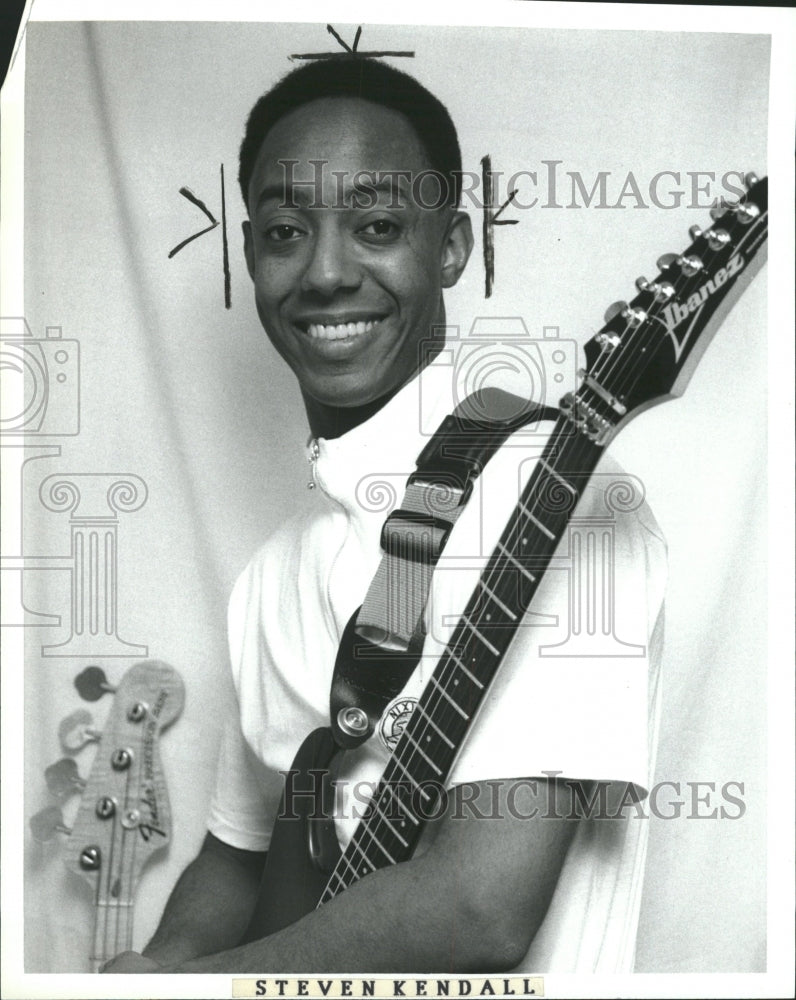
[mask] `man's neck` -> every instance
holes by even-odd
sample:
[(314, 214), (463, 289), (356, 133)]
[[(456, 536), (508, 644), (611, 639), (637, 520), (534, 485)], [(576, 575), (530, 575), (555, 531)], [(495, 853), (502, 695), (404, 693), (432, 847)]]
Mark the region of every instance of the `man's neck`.
[(380, 410), (399, 389), (361, 406), (355, 407), (335, 407), (324, 404), (303, 393), (303, 397), (312, 436), (328, 439), (338, 438), (367, 420)]

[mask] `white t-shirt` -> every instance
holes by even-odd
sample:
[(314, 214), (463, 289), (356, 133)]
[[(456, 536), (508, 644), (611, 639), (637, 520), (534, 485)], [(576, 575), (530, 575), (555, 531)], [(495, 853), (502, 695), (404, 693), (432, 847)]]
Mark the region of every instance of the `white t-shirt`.
[[(213, 835), (242, 850), (267, 850), (286, 772), (302, 740), (315, 728), (329, 724), (329, 692), (338, 643), (346, 623), (362, 601), (381, 558), (379, 539), (384, 518), (400, 501), (420, 450), (449, 407), (449, 371), (432, 363), (369, 420), (336, 440), (319, 440), (315, 470), (317, 511), (289, 520), (269, 538), (236, 583), (229, 606), (229, 648), (241, 715), (229, 720), (219, 762), (218, 782), (208, 825)], [(550, 776), (617, 783), (644, 792), (650, 787), (656, 741), (663, 595), (666, 572), (664, 543), (638, 483), (604, 458), (582, 499), (462, 747), (447, 783)], [(633, 808), (623, 819), (583, 819), (570, 847), (549, 910), (519, 970), (537, 972), (631, 972), (649, 823)], [(488, 464), (454, 528), (435, 572), (426, 614), (427, 637), (422, 658), (401, 696), (419, 697), (532, 470), (552, 424), (514, 435)], [(362, 782), (377, 782), (390, 753), (378, 732), (362, 748), (346, 754), (338, 840), (347, 844), (361, 812)]]

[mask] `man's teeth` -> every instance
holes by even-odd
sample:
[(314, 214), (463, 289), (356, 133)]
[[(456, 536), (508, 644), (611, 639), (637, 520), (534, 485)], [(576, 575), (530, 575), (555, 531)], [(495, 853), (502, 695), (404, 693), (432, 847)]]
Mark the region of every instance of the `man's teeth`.
[(334, 340), (339, 339), (344, 339), (364, 334), (370, 332), (379, 320), (370, 320), (353, 323), (347, 323), (335, 325), (310, 324), (308, 328), (309, 335), (314, 338)]

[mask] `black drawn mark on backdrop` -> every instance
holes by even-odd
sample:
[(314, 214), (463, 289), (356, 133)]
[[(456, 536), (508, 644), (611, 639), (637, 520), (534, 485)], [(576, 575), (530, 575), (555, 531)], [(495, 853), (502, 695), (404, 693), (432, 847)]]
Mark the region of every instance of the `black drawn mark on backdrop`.
[(288, 60), (317, 60), (344, 59), (353, 57), (362, 58), (382, 58), (386, 57), (403, 58), (414, 58), (415, 51), (397, 51), (381, 50), (359, 51), (358, 46), (362, 31), (362, 27), (358, 26), (352, 47), (348, 45), (331, 24), (327, 24), (327, 32), (332, 35), (342, 47), (342, 51), (311, 53), (299, 53), (288, 56)]
[[(221, 199), (222, 254), (224, 281), (224, 292), (225, 308), (231, 308), (231, 284), (226, 216), (224, 167), (223, 162), (220, 167)], [(205, 203), (187, 187), (180, 187), (179, 193), (202, 211), (210, 221), (210, 225), (182, 241), (168, 253), (168, 259), (172, 258), (194, 240), (207, 233), (219, 226), (219, 222), (214, 216)]]
[(488, 154), (481, 158), (482, 172), (482, 179), (484, 195), (483, 202), (483, 251), (485, 274), (485, 298), (491, 297), (494, 281), (494, 270), (495, 260), (493, 227), (499, 225), (516, 225), (519, 220), (499, 219), (501, 214), (517, 195), (517, 188), (512, 189), (506, 200), (495, 212), (492, 207), (494, 194), (493, 175), (491, 167), (491, 158)]

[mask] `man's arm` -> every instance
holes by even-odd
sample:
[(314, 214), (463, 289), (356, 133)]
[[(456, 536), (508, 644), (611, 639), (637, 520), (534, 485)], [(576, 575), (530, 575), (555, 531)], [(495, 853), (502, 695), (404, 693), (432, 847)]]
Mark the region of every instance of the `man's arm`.
[(242, 938), (251, 917), (258, 892), (266, 854), (233, 848), (208, 833), (197, 857), (185, 869), (170, 896), (157, 930), (142, 954), (151, 962), (142, 961), (140, 956), (128, 952), (118, 956), (105, 966), (103, 972), (147, 971), (231, 948)]
[[(203, 958), (168, 960), (169, 939), (180, 940), (184, 932), (172, 933), (167, 927), (167, 915), (145, 954), (166, 964), (162, 971), (201, 972), (463, 971), (508, 971), (521, 961), (548, 908), (569, 843), (577, 825), (575, 820), (555, 818), (555, 813), (569, 815), (572, 803), (568, 788), (539, 780), (535, 795), (526, 786), (521, 796), (511, 796), (512, 782), (488, 785), (479, 785), (478, 809), (497, 818), (481, 818), (470, 808), (460, 807), (456, 818), (456, 804), (468, 786), (456, 790), (434, 842), (425, 854), (408, 862), (372, 873), (331, 901), (280, 932), (240, 947), (226, 945)], [(218, 929), (219, 913), (191, 916), (207, 929), (205, 941), (241, 937), (247, 920), (237, 916), (235, 925)], [(203, 936), (193, 931), (193, 941)], [(247, 897), (247, 911), (254, 897)], [(227, 888), (223, 898), (234, 894)]]

